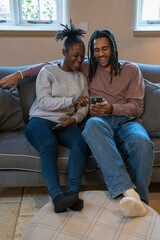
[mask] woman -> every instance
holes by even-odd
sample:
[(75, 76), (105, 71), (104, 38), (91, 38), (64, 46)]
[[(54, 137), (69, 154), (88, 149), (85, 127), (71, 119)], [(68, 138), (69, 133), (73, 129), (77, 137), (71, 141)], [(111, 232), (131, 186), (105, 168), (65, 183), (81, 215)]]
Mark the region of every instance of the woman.
[[(80, 37), (84, 34), (84, 30), (77, 29), (71, 24), (70, 30), (67, 26), (62, 26), (65, 28), (56, 35), (56, 41), (65, 39), (62, 52), (64, 56), (63, 62), (61, 64), (53, 65), (47, 65), (43, 67), (37, 77), (36, 84), (36, 98), (30, 110), (30, 119), (26, 129), (26, 134), (28, 139), (39, 152), (41, 159), (41, 165), (42, 173), (50, 195), (54, 205), (54, 209), (56, 213), (63, 212), (68, 208), (79, 211), (83, 208), (83, 201), (78, 196), (82, 176), (87, 155), (87, 146), (82, 137), (80, 128), (76, 124), (82, 121), (88, 113), (88, 91), (86, 79), (79, 69), (84, 59), (85, 49), (84, 44)], [(58, 143), (71, 149), (68, 164), (68, 174), (67, 191), (63, 195), (60, 185), (57, 163), (58, 155)], [(63, 128), (58, 130), (52, 129), (59, 123), (63, 123)]]

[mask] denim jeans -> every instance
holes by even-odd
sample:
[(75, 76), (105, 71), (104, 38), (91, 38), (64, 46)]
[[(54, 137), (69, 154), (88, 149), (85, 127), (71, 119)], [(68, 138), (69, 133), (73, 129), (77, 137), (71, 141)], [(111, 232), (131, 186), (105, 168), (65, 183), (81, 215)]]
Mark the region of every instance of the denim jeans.
[(39, 151), (41, 159), (41, 167), (43, 176), (49, 192), (52, 199), (57, 195), (62, 193), (60, 186), (58, 169), (57, 165), (58, 155), (58, 144), (64, 145), (71, 150), (70, 153), (68, 163), (68, 174), (67, 191), (74, 191), (79, 192), (80, 185), (83, 172), (87, 156), (87, 145), (82, 136), (80, 128), (76, 125), (68, 126), (62, 130), (56, 131), (52, 130), (52, 127), (58, 124), (45, 119), (39, 118), (32, 118), (27, 125), (26, 131), (26, 135), (28, 139), (35, 148)]
[[(114, 198), (130, 188), (136, 188), (136, 190), (140, 196), (141, 200), (148, 204), (149, 200), (148, 193), (148, 188), (152, 171), (152, 167), (154, 158), (154, 146), (145, 130), (142, 125), (136, 122), (129, 122), (119, 126), (118, 124), (125, 119), (125, 117), (107, 116), (100, 117), (94, 117), (89, 119), (86, 124), (85, 128), (82, 133), (84, 138), (88, 144), (101, 170), (106, 184), (111, 197)], [(124, 162), (119, 152), (119, 151), (124, 153), (127, 157), (128, 170), (127, 170)]]

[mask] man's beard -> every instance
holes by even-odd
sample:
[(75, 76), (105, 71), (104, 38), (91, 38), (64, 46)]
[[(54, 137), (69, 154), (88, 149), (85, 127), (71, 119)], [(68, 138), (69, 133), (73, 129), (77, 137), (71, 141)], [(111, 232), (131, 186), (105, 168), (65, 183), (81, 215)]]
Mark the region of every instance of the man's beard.
[[(111, 65), (112, 62), (113, 62), (112, 56), (109, 57), (109, 59), (106, 65), (103, 65), (103, 66), (101, 65), (101, 63), (98, 61), (98, 63), (103, 67), (105, 68), (108, 67), (109, 65)], [(97, 60), (98, 60), (98, 59)]]

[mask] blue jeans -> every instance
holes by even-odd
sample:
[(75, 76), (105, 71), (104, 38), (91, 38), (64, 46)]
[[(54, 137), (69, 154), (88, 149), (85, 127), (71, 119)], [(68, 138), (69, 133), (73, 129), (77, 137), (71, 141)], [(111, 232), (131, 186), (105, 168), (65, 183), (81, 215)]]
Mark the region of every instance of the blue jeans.
[[(107, 116), (101, 117), (94, 117), (89, 119), (86, 124), (85, 128), (82, 133), (84, 138), (88, 144), (101, 170), (106, 184), (111, 197), (114, 198), (130, 188), (136, 188), (136, 190), (140, 196), (141, 200), (148, 204), (149, 200), (148, 193), (148, 188), (152, 171), (152, 167), (154, 158), (154, 146), (145, 130), (142, 125), (136, 122), (129, 122), (119, 126), (118, 123), (125, 119), (125, 117)], [(119, 150), (125, 154), (127, 157), (128, 172), (123, 160), (119, 152)]]
[(82, 136), (80, 128), (76, 125), (69, 126), (59, 131), (55, 131), (51, 128), (57, 124), (57, 123), (45, 119), (39, 118), (33, 118), (28, 122), (26, 130), (26, 135), (28, 139), (35, 148), (39, 151), (41, 159), (41, 167), (43, 176), (49, 192), (52, 199), (57, 195), (62, 193), (60, 186), (58, 170), (57, 164), (58, 156), (58, 144), (64, 145), (71, 150), (70, 153), (68, 163), (68, 174), (67, 191), (74, 191), (79, 192), (80, 185), (83, 172), (87, 156), (87, 145)]

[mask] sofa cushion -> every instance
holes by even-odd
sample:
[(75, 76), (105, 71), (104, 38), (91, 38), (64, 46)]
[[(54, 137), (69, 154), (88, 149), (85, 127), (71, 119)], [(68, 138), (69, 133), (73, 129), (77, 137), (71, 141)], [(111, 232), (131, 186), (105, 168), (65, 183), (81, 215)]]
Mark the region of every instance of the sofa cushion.
[(145, 80), (146, 91), (145, 98), (145, 108), (144, 113), (141, 119), (143, 120), (143, 125), (150, 137), (160, 137), (160, 112), (159, 108), (160, 104), (160, 86), (157, 84), (152, 83), (147, 80)]
[[(40, 159), (39, 153), (30, 143), (27, 139), (24, 130), (16, 130), (18, 131), (13, 131), (5, 133), (6, 132), (1, 132), (0, 135), (0, 169), (7, 170), (13, 170), (37, 172), (37, 173), (41, 172)], [(68, 171), (68, 159), (70, 151), (69, 149), (65, 147), (60, 145), (59, 147), (59, 151), (58, 164), (59, 172), (62, 173), (66, 174)], [(89, 172), (95, 170), (97, 166), (97, 165), (93, 157), (89, 156), (87, 161), (86, 164), (85, 172)]]
[(11, 93), (8, 89), (4, 89), (0, 88), (0, 131), (11, 131), (19, 129), (25, 127), (25, 124), (23, 120), (23, 116), (21, 107), (19, 99), (18, 91), (16, 90), (15, 90), (12, 92)]

